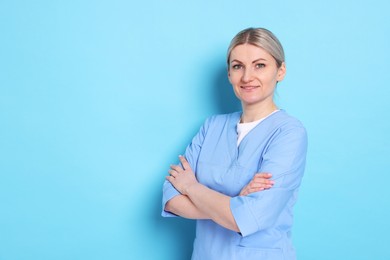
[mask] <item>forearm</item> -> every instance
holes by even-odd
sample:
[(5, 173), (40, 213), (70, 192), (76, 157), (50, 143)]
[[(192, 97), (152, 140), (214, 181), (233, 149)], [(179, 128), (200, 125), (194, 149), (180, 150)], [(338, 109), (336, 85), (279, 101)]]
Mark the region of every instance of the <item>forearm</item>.
[(187, 188), (186, 193), (190, 200), (197, 209), (201, 212), (207, 212), (209, 218), (220, 225), (226, 228), (234, 231), (239, 232), (239, 229), (236, 223), (232, 213), (230, 209), (230, 201), (231, 197), (228, 196), (208, 188), (200, 183), (197, 183), (192, 185)]
[(164, 210), (185, 218), (192, 219), (210, 219), (210, 217), (205, 213), (199, 210), (194, 204), (187, 196), (183, 195), (179, 195), (174, 197), (166, 203), (165, 208)]
[[(183, 195), (188, 196), (189, 202), (185, 200), (178, 202), (172, 212), (176, 214), (174, 211), (183, 214), (183, 212), (180, 212), (186, 205), (192, 207), (190, 211), (200, 213), (207, 218), (212, 219), (213, 221), (226, 228), (238, 232), (240, 232), (230, 209), (230, 197), (209, 188), (199, 183), (196, 179), (196, 177), (187, 161), (183, 156), (179, 156), (179, 159), (182, 165), (171, 165), (171, 170), (169, 170), (170, 175), (165, 178)], [(179, 203), (187, 203), (183, 205)]]

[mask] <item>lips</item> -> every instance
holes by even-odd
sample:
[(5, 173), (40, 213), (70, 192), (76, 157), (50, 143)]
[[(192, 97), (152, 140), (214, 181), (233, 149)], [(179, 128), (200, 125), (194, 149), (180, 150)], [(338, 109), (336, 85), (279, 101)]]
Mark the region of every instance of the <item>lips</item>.
[(240, 85), (241, 89), (248, 90), (252, 90), (257, 88), (259, 86), (241, 86)]

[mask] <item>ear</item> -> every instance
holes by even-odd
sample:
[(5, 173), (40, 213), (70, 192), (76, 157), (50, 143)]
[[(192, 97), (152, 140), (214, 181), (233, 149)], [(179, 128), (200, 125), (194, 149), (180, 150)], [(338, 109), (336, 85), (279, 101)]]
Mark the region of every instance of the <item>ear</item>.
[(286, 72), (286, 66), (284, 61), (278, 70), (277, 75), (277, 81), (279, 82), (283, 80), (285, 76)]
[(230, 69), (228, 67), (227, 69), (227, 73), (228, 79), (230, 83), (231, 84), (232, 84), (231, 81)]

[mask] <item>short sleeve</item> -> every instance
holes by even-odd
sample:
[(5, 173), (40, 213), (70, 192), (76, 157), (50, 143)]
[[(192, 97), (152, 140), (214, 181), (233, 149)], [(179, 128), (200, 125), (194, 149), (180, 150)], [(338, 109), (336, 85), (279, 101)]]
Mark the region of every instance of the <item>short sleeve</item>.
[[(200, 129), (199, 131), (194, 137), (191, 142), (187, 147), (184, 154), (185, 157), (189, 163), (194, 173), (196, 174), (196, 170), (197, 163), (202, 146), (209, 124), (209, 120), (207, 120)], [(166, 203), (174, 197), (181, 194), (173, 187), (173, 185), (168, 181), (166, 179), (163, 185), (162, 208), (162, 217), (173, 217), (178, 216), (170, 212), (164, 210)]]
[(295, 125), (278, 129), (271, 138), (262, 156), (262, 161), (260, 165), (259, 172), (266, 172), (271, 173), (275, 182), (274, 186), (269, 190), (253, 193), (246, 196), (239, 196), (231, 198), (230, 203), (231, 210), (242, 236), (247, 236), (261, 230), (266, 229), (274, 225), (276, 221), (287, 222), (290, 220), (280, 220), (283, 211), (288, 210), (292, 207), (296, 199), (296, 193), (300, 185), (304, 172), (307, 148), (307, 135), (305, 130), (302, 125)]

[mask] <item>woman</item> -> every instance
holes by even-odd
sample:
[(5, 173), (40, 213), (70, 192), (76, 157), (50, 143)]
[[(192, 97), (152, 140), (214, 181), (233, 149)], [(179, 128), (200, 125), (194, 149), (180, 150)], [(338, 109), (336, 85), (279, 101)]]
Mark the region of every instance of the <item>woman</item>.
[(171, 165), (163, 190), (163, 216), (180, 216), (197, 220), (196, 235), (192, 259), (208, 260), (247, 259), (296, 259), (295, 252), (291, 241), (292, 211), (304, 171), (307, 146), (307, 137), (305, 129), (299, 121), (277, 107), (273, 98), (277, 83), (285, 77), (286, 69), (283, 48), (278, 40), (270, 31), (260, 28), (249, 28), (238, 33), (233, 39), (229, 47), (227, 56), (228, 78), (233, 87), (235, 94), (242, 104), (242, 112), (213, 116), (207, 120), (186, 150), (185, 155), (179, 157), (181, 165)]

